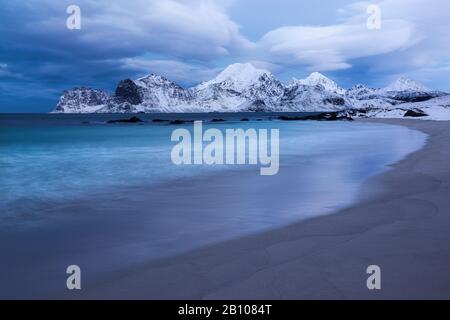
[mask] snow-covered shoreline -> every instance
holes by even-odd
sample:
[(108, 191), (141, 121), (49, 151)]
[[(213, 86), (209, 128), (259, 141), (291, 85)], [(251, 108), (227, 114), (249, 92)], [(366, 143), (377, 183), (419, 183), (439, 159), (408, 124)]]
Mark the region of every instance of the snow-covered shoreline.
[(390, 119), (413, 118), (423, 120), (446, 121), (450, 121), (450, 95), (440, 97), (434, 98), (424, 102), (406, 103), (385, 108), (378, 108), (356, 109), (345, 111), (344, 110), (343, 115), (354, 118), (371, 118)]

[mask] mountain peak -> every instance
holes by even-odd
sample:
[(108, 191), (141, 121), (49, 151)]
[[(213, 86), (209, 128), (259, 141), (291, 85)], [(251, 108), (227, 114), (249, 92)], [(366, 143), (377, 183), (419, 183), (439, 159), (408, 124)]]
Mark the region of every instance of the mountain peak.
[(328, 80), (333, 81), (329, 79), (329, 78), (318, 72), (313, 72), (305, 79), (314, 80), (324, 79)]
[(142, 77), (135, 80), (137, 82), (147, 82), (151, 81), (162, 82), (172, 82), (163, 76), (152, 73)]
[(246, 72), (252, 72), (258, 69), (252, 65), (254, 64), (248, 63), (234, 63), (229, 65), (221, 72), (223, 73), (227, 73)]
[(320, 85), (327, 91), (338, 93), (343, 93), (345, 90), (338, 86), (338, 84), (334, 81), (330, 79), (322, 74), (318, 72), (312, 72), (307, 78), (298, 80), (299, 79), (294, 79), (294, 83), (300, 84), (302, 85), (313, 86)]
[(223, 82), (229, 80), (239, 80), (243, 82), (247, 82), (249, 84), (259, 79), (262, 75), (266, 74), (270, 74), (270, 72), (266, 70), (262, 69), (258, 69), (254, 67), (251, 63), (235, 63), (230, 65), (221, 72), (214, 80), (219, 82)]
[(209, 81), (203, 83), (198, 86), (201, 88), (206, 87), (210, 85), (217, 84), (222, 84), (232, 89), (237, 91), (241, 91), (247, 88), (258, 81), (263, 75), (267, 75), (271, 76), (271, 73), (267, 70), (255, 68), (251, 63), (234, 63), (227, 67), (213, 79)]
[(318, 72), (311, 73), (306, 79), (293, 81), (289, 86), (285, 86), (268, 71), (260, 69), (249, 63), (236, 63), (225, 68), (216, 78), (194, 87), (184, 88), (169, 80), (159, 75), (151, 74), (136, 80), (128, 79), (122, 80), (118, 85), (114, 94), (110, 95), (104, 91), (86, 88), (79, 88), (64, 91), (54, 112), (71, 113), (104, 112), (193, 112), (276, 111), (322, 111), (343, 110), (347, 108), (363, 109), (368, 108), (389, 108), (401, 103), (413, 103), (425, 101), (444, 95), (442, 92), (430, 91), (418, 82), (402, 77), (384, 89), (374, 89), (361, 85), (357, 85), (347, 90), (340, 87), (332, 80)]
[(393, 82), (384, 89), (386, 91), (412, 91), (427, 92), (431, 90), (429, 89), (420, 83), (414, 80), (404, 77), (400, 77)]

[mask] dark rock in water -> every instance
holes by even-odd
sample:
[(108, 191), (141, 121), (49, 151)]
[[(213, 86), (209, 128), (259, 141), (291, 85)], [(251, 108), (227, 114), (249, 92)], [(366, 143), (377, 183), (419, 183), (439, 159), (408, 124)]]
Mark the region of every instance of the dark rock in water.
[(152, 122), (167, 122), (170, 120), (157, 119), (153, 119)]
[(213, 122), (224, 122), (227, 120), (221, 119), (216, 118), (211, 120)]
[(340, 112), (330, 112), (328, 113), (321, 113), (317, 115), (297, 116), (289, 117), (291, 116), (282, 116), (278, 117), (279, 120), (288, 121), (302, 121), (306, 120), (325, 121), (329, 121), (346, 120), (351, 121), (354, 119), (346, 113)]
[(241, 119), (241, 121), (249, 121), (249, 119), (248, 118), (245, 118)]
[(128, 79), (121, 81), (118, 85), (116, 89), (114, 98), (117, 104), (118, 103), (128, 103), (132, 105), (137, 105), (142, 103), (143, 101), (140, 94), (139, 89), (139, 88), (131, 79)]
[(174, 125), (180, 125), (185, 123), (185, 121), (183, 120), (173, 120), (172, 122), (171, 120), (169, 124)]
[(429, 116), (425, 112), (420, 109), (415, 109), (411, 110), (408, 110), (404, 115), (404, 117), (420, 117)]
[(283, 116), (279, 116), (278, 119), (281, 120), (286, 121), (290, 121), (305, 120), (304, 117), (295, 117)]
[(128, 119), (124, 119), (112, 120), (107, 121), (107, 123), (142, 123), (143, 121), (137, 117), (134, 116)]

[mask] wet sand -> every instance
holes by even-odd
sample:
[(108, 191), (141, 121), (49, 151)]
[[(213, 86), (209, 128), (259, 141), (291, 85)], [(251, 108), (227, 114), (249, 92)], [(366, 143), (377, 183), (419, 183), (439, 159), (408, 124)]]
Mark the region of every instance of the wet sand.
[[(151, 263), (119, 274), (84, 291), (69, 296), (73, 298), (204, 299), (434, 299), (450, 299), (450, 126), (448, 122), (438, 122), (414, 120), (360, 120), (402, 125), (424, 132), (430, 136), (425, 147), (392, 166), (392, 170), (369, 179), (361, 190), (361, 195), (374, 194), (372, 198), (363, 200), (358, 204), (334, 214), (311, 219), (276, 230), (221, 243), (171, 258)], [(370, 265), (381, 266), (382, 290), (369, 291), (366, 286), (366, 268)]]

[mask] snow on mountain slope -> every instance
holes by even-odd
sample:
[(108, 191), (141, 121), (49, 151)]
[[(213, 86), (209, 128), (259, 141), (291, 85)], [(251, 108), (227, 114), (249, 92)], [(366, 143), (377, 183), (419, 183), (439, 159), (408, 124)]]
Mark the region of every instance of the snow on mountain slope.
[(286, 86), (279, 81), (267, 70), (259, 69), (248, 63), (236, 63), (228, 67), (213, 79), (202, 83), (194, 87), (185, 89), (164, 77), (152, 74), (135, 80), (125, 79), (119, 83), (114, 93), (110, 97), (105, 91), (86, 88), (78, 88), (63, 92), (53, 113), (126, 113), (149, 112), (224, 112), (257, 111), (330, 111), (352, 110), (358, 116), (381, 114), (404, 114), (408, 108), (414, 108), (432, 100), (432, 105), (436, 104), (436, 108), (445, 108), (438, 104), (440, 96), (447, 102), (446, 93), (430, 90), (415, 81), (404, 78), (399, 79), (384, 89), (375, 89), (362, 85), (358, 85), (346, 90), (338, 86), (336, 82), (316, 72), (302, 80), (295, 80)]
[(277, 102), (284, 92), (284, 86), (267, 70), (257, 69), (250, 64), (241, 64), (237, 63), (229, 66), (215, 78), (209, 81), (204, 82), (197, 86), (188, 90), (195, 98), (197, 104), (206, 110), (211, 111), (234, 111), (253, 110), (257, 101), (259, 101), (259, 105), (257, 109), (261, 111), (269, 111), (276, 107)]
[[(445, 95), (425, 101), (399, 104), (395, 106), (391, 106), (378, 108), (369, 108), (353, 109), (349, 111), (350, 115), (357, 118), (399, 118), (412, 117), (423, 120), (437, 120), (444, 121), (442, 120), (450, 121), (450, 95)], [(408, 111), (410, 115), (407, 114)]]
[(106, 91), (99, 90), (83, 87), (79, 87), (72, 90), (65, 90), (59, 100), (56, 107), (54, 112), (63, 113), (94, 113), (103, 108), (109, 103), (111, 98)]
[(401, 103), (397, 100), (393, 99), (385, 94), (385, 93), (382, 89), (378, 89), (370, 88), (364, 85), (360, 84), (347, 90), (345, 94), (346, 99), (352, 108), (362, 109), (369, 108), (386, 108)]
[(221, 88), (231, 90), (238, 92), (241, 92), (245, 90), (250, 86), (258, 82), (261, 76), (271, 73), (267, 71), (260, 69), (255, 68), (252, 64), (248, 63), (237, 63), (230, 65), (226, 68), (217, 76), (213, 79), (202, 83), (198, 85), (195, 89), (197, 90), (201, 90), (205, 89), (214, 85), (219, 85)]
[(285, 93), (280, 102), (281, 106), (286, 106), (287, 110), (294, 111), (321, 111), (325, 110), (332, 111), (347, 109), (346, 101), (342, 95), (327, 90), (321, 85), (314, 85), (314, 86), (297, 83), (295, 84), (291, 84), (288, 89), (286, 89)]
[(340, 94), (344, 94), (346, 90), (340, 87), (339, 87), (337, 83), (325, 76), (318, 72), (312, 72), (307, 78), (303, 79), (294, 79), (292, 83), (292, 85), (296, 85), (296, 84), (308, 86), (314, 86), (321, 85), (325, 90), (326, 91)]
[[(382, 89), (377, 89), (369, 88), (363, 85), (357, 85), (347, 90), (345, 94), (346, 98), (354, 109), (376, 108), (388, 108), (406, 103), (412, 103), (424, 101), (427, 101), (434, 98), (447, 95), (446, 93), (427, 89), (419, 83), (415, 81), (403, 78), (399, 79), (387, 87)], [(394, 91), (395, 88), (401, 91)], [(420, 91), (416, 91), (416, 89), (420, 89)], [(428, 91), (423, 91), (425, 89)]]
[(360, 84), (359, 84), (352, 87), (345, 92), (346, 97), (350, 99), (361, 100), (366, 100), (373, 99), (379, 97), (380, 93), (379, 95), (380, 90), (367, 87), (367, 86)]
[(430, 91), (432, 91), (420, 83), (414, 80), (409, 79), (404, 77), (400, 77), (389, 85), (383, 89), (383, 90), (387, 92), (392, 91), (399, 91), (397, 92), (406, 91), (426, 92)]
[(142, 101), (137, 108), (140, 111), (144, 112), (166, 111), (170, 111), (172, 106), (178, 106), (188, 104), (192, 101), (192, 96), (188, 91), (169, 80), (163, 77), (152, 74), (134, 81), (139, 88), (139, 91)]

